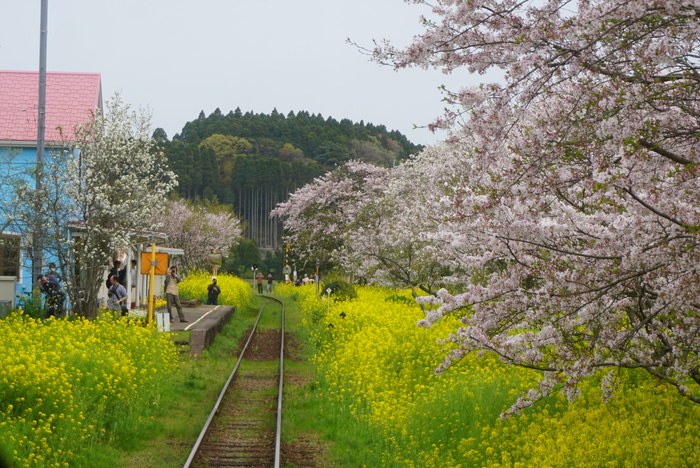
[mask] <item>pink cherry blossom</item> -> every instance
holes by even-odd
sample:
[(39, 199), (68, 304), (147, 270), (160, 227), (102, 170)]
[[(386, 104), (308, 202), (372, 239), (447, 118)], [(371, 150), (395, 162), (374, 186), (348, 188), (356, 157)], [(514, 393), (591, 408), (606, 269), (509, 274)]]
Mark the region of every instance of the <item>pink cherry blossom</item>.
[[(407, 48), (399, 49), (384, 41), (374, 50), (374, 60), (397, 67), (438, 67), (448, 73), (464, 70), (474, 73), (502, 72), (501, 82), (445, 92), (449, 109), (433, 125), (450, 129), (451, 137), (392, 170), (350, 164), (295, 192), (275, 213), (283, 216), (296, 246), (309, 250), (328, 248), (342, 267), (381, 284), (419, 287), (432, 294), (419, 298), (427, 313), (418, 325), (426, 327), (448, 314), (462, 314), (462, 327), (450, 337), (463, 351), (479, 350), (497, 354), (506, 362), (543, 371), (537, 390), (524, 395), (507, 414), (517, 413), (555, 390), (575, 399), (580, 381), (600, 371), (622, 368), (642, 369), (678, 390), (682, 396), (700, 404), (700, 248), (700, 183), (697, 163), (700, 158), (700, 72), (700, 4), (695, 0), (547, 0), (542, 2), (510, 0), (436, 0), (430, 20)], [(443, 373), (458, 356), (450, 355), (436, 370)], [(603, 380), (603, 393), (609, 397), (613, 377)]]

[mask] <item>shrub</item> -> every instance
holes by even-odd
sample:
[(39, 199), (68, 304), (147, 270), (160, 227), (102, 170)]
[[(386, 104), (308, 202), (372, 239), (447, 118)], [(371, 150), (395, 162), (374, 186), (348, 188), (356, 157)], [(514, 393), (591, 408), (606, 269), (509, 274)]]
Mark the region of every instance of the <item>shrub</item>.
[(354, 285), (353, 285), (347, 281), (340, 278), (330, 278), (323, 282), (321, 290), (324, 295), (330, 288), (331, 292), (330, 294), (336, 301), (341, 301), (353, 299), (357, 297)]

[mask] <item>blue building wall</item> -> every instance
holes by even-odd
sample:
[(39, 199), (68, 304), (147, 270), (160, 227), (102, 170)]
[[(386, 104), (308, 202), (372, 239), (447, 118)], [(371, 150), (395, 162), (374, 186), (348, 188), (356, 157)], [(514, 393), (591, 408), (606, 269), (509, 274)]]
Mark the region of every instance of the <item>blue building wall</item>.
[[(35, 187), (35, 181), (31, 174), (36, 165), (37, 147), (23, 147), (6, 145), (0, 147), (0, 172), (5, 174), (6, 164), (10, 164), (9, 170), (12, 175), (24, 177), (31, 186)], [(32, 272), (32, 259), (27, 254), (27, 242), (31, 242), (31, 238), (27, 239), (25, 235), (21, 240), (20, 261), (16, 287), (16, 295), (20, 296), (25, 293), (30, 293), (35, 286), (35, 282)], [(25, 227), (14, 224), (10, 224), (2, 233), (14, 235), (29, 231)], [(42, 272), (48, 271), (48, 264), (52, 262), (57, 263), (55, 258), (44, 258)], [(10, 193), (5, 193), (4, 198), (0, 194), (0, 203), (13, 203), (9, 198)], [(5, 224), (4, 213), (0, 212), (0, 223)], [(51, 149), (45, 149), (45, 158), (49, 153)]]

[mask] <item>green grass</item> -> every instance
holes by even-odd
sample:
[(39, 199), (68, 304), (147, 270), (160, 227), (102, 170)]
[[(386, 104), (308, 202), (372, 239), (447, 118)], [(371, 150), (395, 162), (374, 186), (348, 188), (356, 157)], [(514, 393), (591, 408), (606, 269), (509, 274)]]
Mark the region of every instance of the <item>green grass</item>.
[[(380, 466), (380, 459), (376, 456), (382, 449), (381, 442), (376, 439), (376, 433), (339, 408), (330, 406), (319, 394), (320, 389), (313, 381), (305, 384), (287, 386), (285, 390), (285, 405), (283, 411), (283, 431), (282, 440), (286, 443), (307, 439), (316, 440), (321, 446), (317, 455), (321, 459), (320, 466), (361, 467), (366, 466)], [(293, 369), (294, 374), (299, 374), (299, 369)], [(306, 368), (300, 372), (309, 372)]]
[[(232, 319), (200, 358), (192, 359), (186, 352), (181, 358), (180, 371), (171, 383), (167, 398), (156, 415), (143, 424), (139, 433), (114, 441), (111, 446), (96, 445), (88, 458), (90, 468), (109, 468), (125, 466), (132, 468), (157, 467), (161, 468), (182, 467), (194, 443), (238, 357), (238, 345), (247, 329), (251, 327), (264, 300), (256, 296), (248, 308), (236, 311)], [(293, 358), (285, 361), (285, 400), (283, 412), (283, 443), (312, 442), (319, 466), (332, 466), (349, 467), (372, 466), (381, 448), (369, 430), (353, 418), (348, 417), (344, 409), (331, 407), (325, 402), (315, 381), (314, 364), (307, 360), (314, 351), (304, 335), (301, 313), (295, 302), (285, 298), (287, 346), (293, 346)], [(259, 327), (263, 329), (276, 328), (280, 322), (280, 306), (267, 301)], [(243, 361), (241, 365), (247, 372), (260, 371), (275, 363)], [(187, 340), (190, 332), (177, 332), (173, 334), (173, 340)]]
[(317, 465), (322, 466), (353, 467), (380, 466), (378, 454), (382, 451), (381, 442), (376, 440), (376, 433), (353, 417), (349, 417), (346, 409), (333, 406), (326, 401), (316, 380), (317, 376), (314, 363), (308, 360), (315, 350), (305, 328), (301, 324), (302, 315), (297, 304), (288, 298), (279, 298), (285, 301), (286, 325), (287, 334), (292, 335), (295, 342), (295, 359), (285, 361), (285, 392), (283, 412), (282, 435), (283, 443), (292, 443), (311, 440), (317, 451)]
[[(259, 297), (255, 298), (256, 303), (261, 305), (264, 300), (265, 309), (261, 318), (259, 325), (258, 324), (259, 329), (270, 329), (279, 328), (281, 323), (280, 315), (281, 313), (281, 305), (275, 302), (269, 300), (265, 300)], [(259, 310), (259, 307), (255, 310)]]
[[(217, 337), (212, 345), (198, 358), (191, 358), (186, 352), (181, 359), (180, 371), (171, 383), (167, 398), (158, 414), (127, 444), (119, 446), (117, 451), (102, 465), (101, 460), (91, 460), (91, 467), (100, 468), (111, 468), (115, 466), (126, 466), (133, 468), (160, 467), (158, 468), (182, 467), (222, 388), (238, 358), (238, 344), (247, 329), (252, 326), (260, 306), (260, 299), (255, 299), (250, 307), (241, 310), (237, 309), (231, 320)], [(174, 335), (174, 339), (184, 339), (184, 331)], [(101, 446), (99, 450), (108, 450)]]

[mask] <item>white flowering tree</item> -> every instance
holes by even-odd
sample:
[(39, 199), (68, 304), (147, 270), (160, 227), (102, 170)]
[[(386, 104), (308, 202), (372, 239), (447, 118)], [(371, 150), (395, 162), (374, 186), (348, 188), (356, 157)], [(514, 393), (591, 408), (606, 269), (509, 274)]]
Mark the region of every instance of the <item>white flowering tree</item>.
[(377, 61), (398, 66), (440, 67), (447, 73), (462, 67), (472, 72), (503, 71), (504, 81), (447, 93), (453, 108), (434, 124), (452, 129), (451, 141), (469, 162), (444, 198), (428, 207), (441, 221), (430, 237), (438, 259), (461, 277), (460, 286), (446, 287), (428, 300), (440, 306), (420, 323), (427, 327), (447, 312), (462, 312), (464, 325), (450, 337), (461, 347), (447, 358), (440, 371), (471, 349), (489, 350), (511, 363), (544, 371), (541, 383), (513, 406), (514, 413), (558, 389), (574, 399), (579, 381), (604, 369), (603, 391), (609, 396), (620, 368), (643, 369), (674, 387), (687, 399), (700, 403), (700, 248), (700, 181), (697, 176), (700, 147), (700, 75), (697, 62), (700, 55), (700, 6), (692, 0), (588, 0), (584, 1), (438, 0), (432, 4), (433, 19), (424, 21), (425, 30), (404, 50), (383, 43), (373, 53)]
[(419, 289), (431, 295), (439, 285), (454, 284), (454, 277), (459, 278), (454, 265), (448, 266), (441, 261), (434, 245), (444, 213), (435, 208), (445, 199), (453, 194), (453, 189), (462, 176), (465, 162), (453, 147), (442, 144), (427, 149), (419, 156), (414, 156), (403, 164), (383, 173), (383, 189), (372, 196), (365, 196), (366, 200), (349, 226), (349, 233), (346, 237), (343, 259), (344, 267), (376, 283), (392, 287), (411, 287), (415, 293)]
[[(167, 168), (166, 158), (151, 139), (150, 114), (142, 110), (135, 112), (116, 95), (105, 103), (104, 113), (96, 113), (93, 120), (74, 129), (75, 138), (64, 144), (71, 149), (49, 151), (44, 170), (43, 190), (37, 194), (27, 185), (19, 193), (26, 202), (25, 226), (34, 226), (35, 214), (33, 200), (39, 198), (44, 229), (43, 246), (46, 253), (57, 258), (62, 266), (73, 266), (63, 270), (66, 290), (75, 312), (89, 318), (96, 316), (98, 290), (102, 287), (105, 268), (111, 263), (113, 253), (130, 245), (132, 236), (158, 230), (158, 215), (163, 209), (167, 194), (176, 186), (176, 175)], [(75, 234), (68, 236), (69, 229)]]
[(240, 241), (242, 230), (240, 219), (228, 207), (210, 202), (202, 201), (196, 203), (182, 199), (167, 201), (159, 218), (162, 232), (168, 234), (168, 244), (173, 247), (182, 249), (185, 253), (183, 260), (184, 270), (207, 270), (209, 266), (209, 255), (213, 252), (225, 254)]
[(284, 225), (289, 234), (286, 240), (291, 244), (299, 255), (308, 258), (317, 258), (324, 249), (333, 260), (337, 260), (337, 256), (344, 246), (344, 241), (350, 225), (365, 204), (383, 191), (386, 184), (382, 176), (388, 169), (379, 168), (369, 164), (350, 161), (299, 189), (292, 194), (287, 202), (280, 203), (269, 216), (279, 216), (285, 218)]
[(271, 216), (282, 216), (288, 235), (287, 240), (303, 257), (318, 258), (320, 251), (326, 251), (332, 261), (346, 271), (373, 282), (389, 286), (414, 288), (430, 292), (435, 284), (440, 284), (444, 278), (445, 269), (435, 258), (427, 237), (434, 224), (431, 214), (424, 209), (426, 200), (439, 197), (440, 189), (436, 190), (416, 173), (416, 180), (410, 180), (408, 166), (391, 170), (356, 161), (351, 161), (293, 193), (287, 202), (280, 203)]

